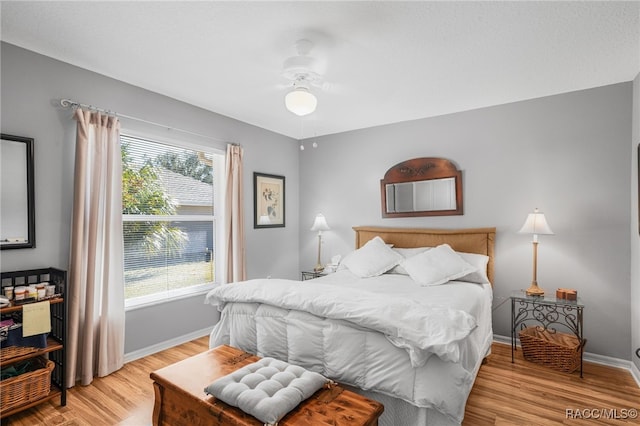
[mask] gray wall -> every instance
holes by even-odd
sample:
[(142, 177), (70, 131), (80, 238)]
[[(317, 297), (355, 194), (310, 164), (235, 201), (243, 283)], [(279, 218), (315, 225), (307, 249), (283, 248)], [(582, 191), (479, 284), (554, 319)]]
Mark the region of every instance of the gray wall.
[[(541, 287), (554, 294), (557, 287), (575, 288), (586, 305), (584, 321), (588, 352), (629, 360), (631, 335), (630, 312), (630, 178), (629, 144), (632, 126), (632, 86), (630, 82), (504, 105), (316, 138), (318, 148), (301, 151), (300, 228), (301, 268), (313, 266), (316, 252), (315, 235), (308, 230), (316, 213), (323, 212), (332, 230), (324, 233), (325, 262), (332, 254), (344, 254), (353, 249), (354, 235), (351, 226), (370, 225), (451, 228), (497, 226), (494, 333), (509, 337), (510, 305), (501, 303), (512, 291), (527, 288), (531, 280), (532, 246), (530, 236), (517, 233), (528, 213), (538, 206), (544, 213), (555, 235), (539, 237), (538, 280)], [(455, 162), (463, 172), (464, 216), (393, 219), (381, 219), (379, 182), (388, 168), (403, 160), (424, 156), (445, 157)]]
[[(0, 269), (6, 271), (52, 266), (68, 269), (69, 239), (73, 183), (75, 126), (71, 111), (56, 107), (60, 98), (68, 98), (110, 109), (121, 113), (215, 137), (220, 140), (241, 143), (245, 149), (244, 184), (245, 191), (248, 275), (252, 278), (270, 275), (287, 278), (298, 278), (298, 204), (299, 180), (297, 143), (289, 138), (96, 74), (2, 42), (1, 49), (1, 132), (35, 138), (36, 219), (36, 249), (6, 250), (0, 251)], [(212, 326), (217, 318), (212, 307), (203, 304), (203, 296), (199, 295), (180, 301), (128, 312), (125, 351), (130, 352)], [(286, 227), (266, 230), (253, 230), (252, 171), (284, 175), (286, 179)], [(122, 128), (160, 137), (167, 133), (164, 129), (122, 119)], [(209, 145), (224, 149), (225, 143), (185, 135), (184, 139), (194, 143)]]
[[(556, 236), (541, 236), (538, 276), (540, 285), (550, 292), (561, 286), (576, 288), (586, 305), (585, 330), (590, 352), (629, 360), (633, 331), (634, 349), (640, 342), (638, 303), (640, 291), (640, 254), (634, 206), (635, 175), (629, 157), (629, 140), (634, 149), (640, 138), (638, 111), (640, 81), (620, 84), (495, 107), (316, 138), (319, 148), (300, 151), (293, 140), (4, 43), (1, 44), (1, 132), (35, 138), (37, 248), (0, 251), (0, 270), (5, 271), (50, 266), (67, 268), (69, 244), (75, 124), (69, 111), (55, 107), (59, 98), (70, 98), (244, 145), (245, 151), (245, 189), (248, 272), (250, 278), (269, 276), (298, 279), (300, 270), (315, 265), (317, 236), (309, 230), (316, 212), (324, 213), (332, 230), (325, 233), (324, 258), (353, 250), (353, 225), (456, 227), (497, 226), (494, 331), (508, 336), (509, 304), (499, 305), (513, 290), (527, 287), (531, 278), (531, 246), (529, 237), (516, 232), (534, 206), (544, 211)], [(440, 156), (454, 160), (463, 171), (465, 215), (434, 218), (380, 219), (379, 180), (388, 168), (403, 160), (423, 156)], [(163, 305), (127, 312), (126, 352), (131, 352), (213, 325), (216, 315), (198, 296)], [(252, 171), (286, 175), (286, 228), (252, 229)], [(162, 131), (123, 120), (123, 128), (150, 134)], [(187, 138), (192, 142), (210, 144), (223, 148), (225, 144)]]
[(631, 306), (631, 333), (632, 335), (631, 346), (632, 353), (631, 358), (638, 369), (640, 369), (640, 357), (635, 355), (635, 351), (640, 349), (640, 244), (639, 203), (640, 182), (638, 178), (638, 164), (640, 153), (640, 72), (633, 81), (633, 122), (632, 153), (631, 157), (632, 161), (631, 190), (631, 292), (630, 296)]

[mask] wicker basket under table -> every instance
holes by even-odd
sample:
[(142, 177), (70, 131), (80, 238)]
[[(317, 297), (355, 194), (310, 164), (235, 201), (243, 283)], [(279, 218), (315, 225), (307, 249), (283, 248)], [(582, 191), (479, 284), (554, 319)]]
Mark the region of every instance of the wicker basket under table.
[(524, 358), (529, 361), (545, 365), (558, 371), (570, 373), (580, 369), (582, 354), (586, 340), (581, 343), (577, 337), (570, 334), (555, 332), (551, 332), (534, 326), (525, 328), (519, 332), (519, 336)]
[(7, 379), (0, 381), (0, 398), (2, 411), (7, 411), (13, 408), (39, 399), (48, 395), (51, 388), (51, 373), (55, 366), (54, 362), (40, 357), (32, 359), (37, 363), (35, 370)]

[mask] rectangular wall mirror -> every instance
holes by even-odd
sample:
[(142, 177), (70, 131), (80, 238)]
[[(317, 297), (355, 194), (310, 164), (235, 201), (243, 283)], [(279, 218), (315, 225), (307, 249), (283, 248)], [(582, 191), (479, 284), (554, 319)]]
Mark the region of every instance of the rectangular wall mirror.
[(1, 134), (0, 157), (1, 161), (0, 166), (0, 249), (8, 249), (31, 248), (35, 247), (35, 205), (34, 182), (34, 140), (30, 138)]
[(386, 184), (386, 193), (387, 213), (415, 212), (428, 211), (448, 211), (457, 209), (456, 198), (456, 186), (455, 178), (447, 178), (390, 184)]

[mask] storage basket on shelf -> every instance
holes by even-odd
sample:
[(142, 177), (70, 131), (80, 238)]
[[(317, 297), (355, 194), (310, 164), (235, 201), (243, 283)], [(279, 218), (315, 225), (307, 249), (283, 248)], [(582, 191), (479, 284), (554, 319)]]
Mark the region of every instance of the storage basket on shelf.
[(15, 357), (27, 355), (36, 352), (40, 349), (47, 347), (47, 333), (34, 335), (33, 336), (23, 337), (23, 328), (21, 323), (15, 323), (12, 319), (0, 321), (0, 362), (4, 362)]
[(0, 350), (0, 362), (4, 362), (13, 358), (19, 357), (20, 356), (24, 356), (38, 351), (38, 348), (32, 347), (10, 346), (4, 347)]
[(39, 348), (47, 348), (47, 333), (38, 334), (30, 336), (23, 337), (23, 328), (21, 323), (17, 323), (9, 326), (0, 326), (0, 348), (4, 349), (15, 346), (20, 347), (34, 348), (36, 350)]
[(51, 373), (55, 366), (54, 362), (40, 357), (30, 359), (32, 363), (31, 371), (26, 372), (17, 376), (5, 379), (0, 381), (0, 398), (2, 411), (7, 411), (19, 406), (39, 399), (48, 395), (51, 389)]
[(524, 358), (529, 361), (543, 364), (556, 370), (569, 373), (576, 371), (580, 367), (582, 351), (586, 343), (586, 339), (581, 343), (577, 337), (569, 334), (544, 330), (539, 327), (527, 327), (519, 332), (519, 336)]

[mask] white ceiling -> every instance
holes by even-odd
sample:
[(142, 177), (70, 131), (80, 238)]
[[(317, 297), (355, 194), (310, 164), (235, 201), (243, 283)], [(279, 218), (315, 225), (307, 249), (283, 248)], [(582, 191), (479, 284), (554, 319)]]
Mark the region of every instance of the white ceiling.
[[(632, 80), (640, 70), (640, 2), (523, 2), (323, 2), (215, 1), (185, 2), (57, 2), (1, 2), (1, 36), (4, 41), (251, 124), (298, 139), (455, 112)], [(317, 112), (301, 119), (283, 108), (288, 82), (283, 76), (283, 60), (295, 54), (294, 41), (305, 37), (316, 44), (310, 55), (317, 59), (325, 82), (323, 88), (312, 88), (318, 99)], [(140, 115), (135, 111), (118, 111), (125, 114)], [(90, 104), (92, 99), (76, 99)]]

